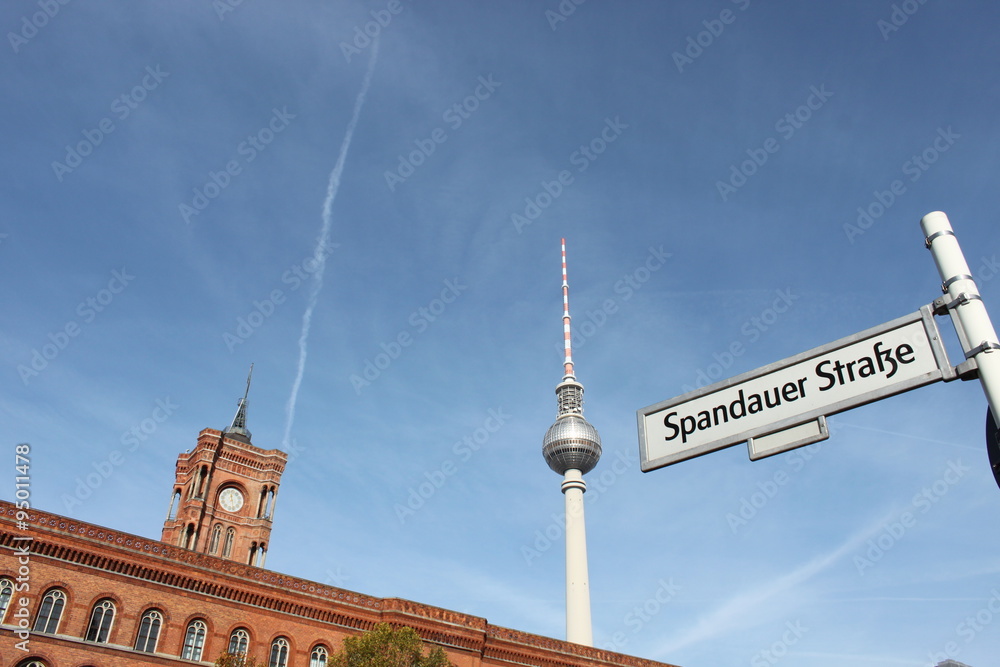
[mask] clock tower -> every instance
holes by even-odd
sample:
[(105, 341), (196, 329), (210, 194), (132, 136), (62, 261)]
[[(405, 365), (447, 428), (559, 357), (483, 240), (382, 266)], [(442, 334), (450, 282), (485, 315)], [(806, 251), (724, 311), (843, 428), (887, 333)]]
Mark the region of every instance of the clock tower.
[(176, 466), (176, 475), (167, 517), (164, 523), (161, 540), (183, 548), (259, 567), (264, 567), (278, 486), (287, 460), (287, 454), (277, 449), (265, 450), (252, 445), (250, 432), (246, 427), (246, 409), (252, 371), (252, 364), (245, 394), (239, 402), (236, 414), (229, 427), (221, 431), (207, 428), (201, 431), (194, 449), (179, 455)]

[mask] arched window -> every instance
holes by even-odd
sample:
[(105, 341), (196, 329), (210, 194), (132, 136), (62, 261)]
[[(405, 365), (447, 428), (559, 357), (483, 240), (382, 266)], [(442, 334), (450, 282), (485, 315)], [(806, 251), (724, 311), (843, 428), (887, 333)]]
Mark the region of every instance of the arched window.
[(89, 642), (106, 643), (111, 629), (115, 614), (115, 607), (114, 602), (110, 599), (105, 598), (97, 602), (93, 608), (85, 638)]
[(287, 663), (289, 651), (289, 643), (287, 639), (280, 637), (272, 642), (268, 667), (287, 667)]
[(268, 492), (267, 508), (266, 509), (264, 518), (271, 519), (274, 511), (274, 507), (276, 496), (276, 487), (271, 487)]
[(9, 579), (4, 578), (0, 580), (0, 623), (4, 621), (5, 614), (10, 602), (14, 589), (13, 582)]
[(267, 497), (268, 489), (267, 491), (267, 486), (264, 486), (261, 491), (260, 498), (258, 504), (257, 518), (263, 518), (265, 514)]
[(142, 616), (140, 621), (139, 628), (134, 647), (138, 651), (147, 652), (152, 653), (156, 651), (159, 634), (163, 621), (162, 613), (157, 610), (148, 610)]
[(198, 540), (198, 534), (194, 523), (189, 523), (185, 535), (185, 541), (182, 546), (187, 549), (191, 550), (195, 550)]
[(216, 524), (213, 530), (209, 550), (209, 554), (214, 555), (218, 550), (222, 532), (222, 528), (221, 524)]
[(322, 645), (318, 645), (311, 650), (309, 667), (326, 667), (329, 653), (327, 648)]
[(66, 595), (61, 589), (51, 589), (43, 597), (33, 629), (33, 632), (56, 633), (66, 601)]
[(169, 521), (176, 520), (177, 516), (177, 512), (179, 508), (181, 499), (181, 489), (175, 489), (171, 496), (171, 499), (166, 519)]
[(194, 620), (188, 625), (182, 651), (181, 658), (198, 661), (202, 659), (202, 655), (207, 628), (206, 622), (200, 620)]
[(205, 492), (205, 485), (208, 475), (208, 467), (204, 465), (200, 468), (199, 481), (198, 489), (196, 493), (197, 497), (204, 500)]
[(249, 632), (244, 628), (238, 628), (231, 633), (229, 645), (228, 653), (236, 655), (241, 654), (245, 655), (248, 651), (249, 643)]
[(46, 662), (38, 658), (29, 658), (17, 663), (17, 667), (48, 667)]
[(226, 558), (230, 557), (232, 550), (234, 540), (235, 536), (235, 530), (233, 527), (229, 527), (226, 532), (226, 536), (222, 554), (222, 557)]

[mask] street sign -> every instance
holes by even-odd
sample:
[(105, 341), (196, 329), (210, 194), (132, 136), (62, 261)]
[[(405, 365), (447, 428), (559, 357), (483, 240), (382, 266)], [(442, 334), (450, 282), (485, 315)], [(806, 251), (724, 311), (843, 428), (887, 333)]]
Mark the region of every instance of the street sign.
[(760, 458), (825, 438), (826, 429), (824, 417), (944, 379), (954, 379), (956, 373), (948, 361), (930, 306), (923, 306), (919, 311), (839, 340), (718, 383), (639, 410), (637, 414), (641, 467), (645, 472), (750, 440), (750, 458)]

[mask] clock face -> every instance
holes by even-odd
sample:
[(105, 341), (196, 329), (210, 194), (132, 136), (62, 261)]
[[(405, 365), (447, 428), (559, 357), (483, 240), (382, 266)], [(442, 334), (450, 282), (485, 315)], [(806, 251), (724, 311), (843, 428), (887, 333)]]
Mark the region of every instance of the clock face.
[(224, 510), (235, 513), (239, 511), (242, 507), (244, 503), (244, 498), (241, 492), (237, 488), (230, 487), (223, 490), (219, 496), (219, 503)]

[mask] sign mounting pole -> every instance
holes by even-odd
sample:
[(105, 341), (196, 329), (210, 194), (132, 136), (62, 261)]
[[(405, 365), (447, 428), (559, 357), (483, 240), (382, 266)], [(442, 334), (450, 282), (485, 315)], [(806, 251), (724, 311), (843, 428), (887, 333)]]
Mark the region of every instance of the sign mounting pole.
[(937, 211), (926, 214), (921, 220), (921, 227), (924, 233), (926, 246), (931, 252), (942, 280), (942, 290), (948, 297), (947, 308), (955, 313), (954, 321), (967, 359), (974, 359), (977, 365), (979, 378), (995, 421), (1000, 424), (1000, 344), (975, 282), (951, 225), (945, 213)]

